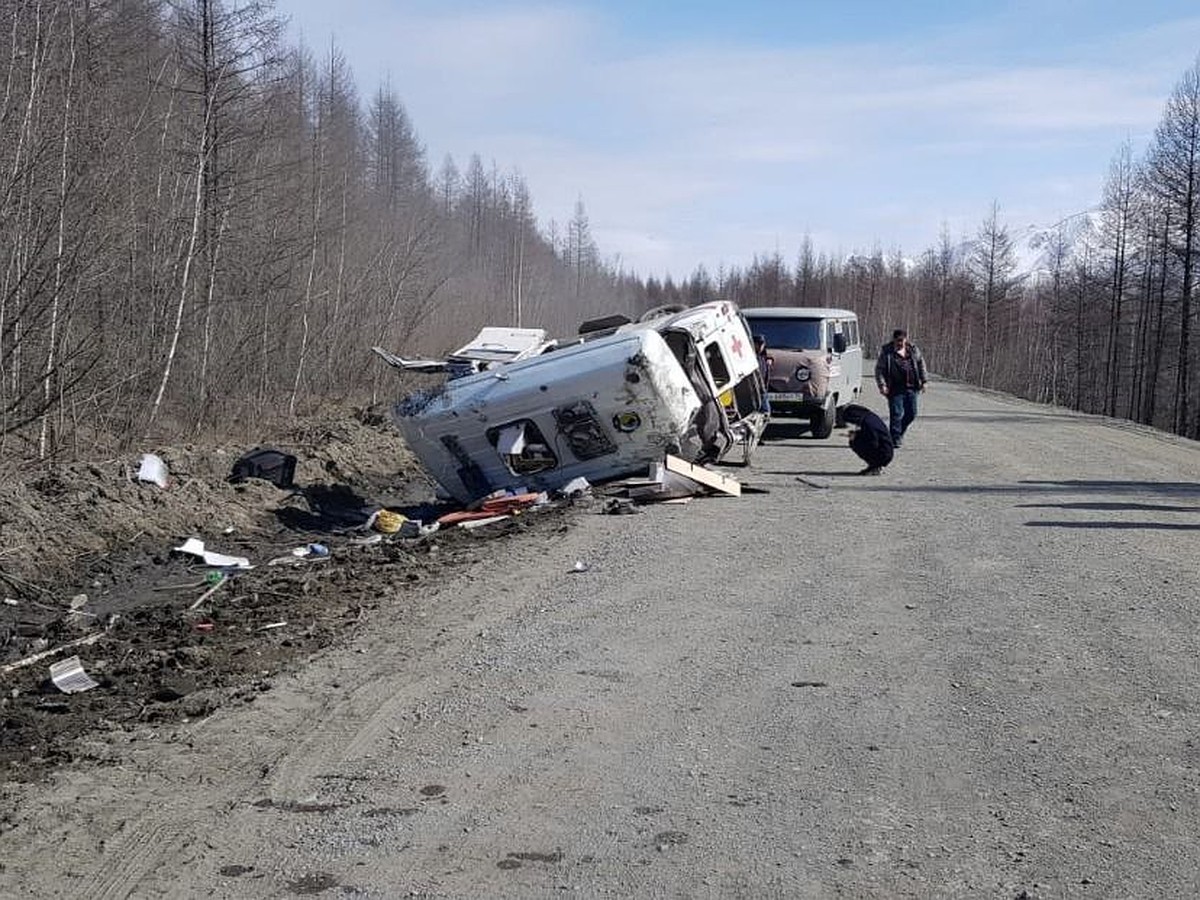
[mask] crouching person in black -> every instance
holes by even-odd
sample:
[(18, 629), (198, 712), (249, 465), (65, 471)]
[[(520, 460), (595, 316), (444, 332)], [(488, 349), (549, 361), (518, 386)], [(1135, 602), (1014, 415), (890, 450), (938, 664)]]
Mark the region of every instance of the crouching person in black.
[(867, 467), (858, 474), (864, 475), (877, 475), (893, 460), (894, 450), (889, 427), (880, 417), (870, 410), (860, 405), (852, 404), (845, 408), (843, 414), (844, 421), (851, 426), (849, 444), (854, 453), (867, 463)]

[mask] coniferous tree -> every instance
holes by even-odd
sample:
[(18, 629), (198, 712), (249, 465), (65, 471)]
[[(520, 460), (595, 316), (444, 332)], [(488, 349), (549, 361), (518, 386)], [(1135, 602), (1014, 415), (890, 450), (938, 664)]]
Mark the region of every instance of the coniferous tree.
[(1106, 340), (1106, 362), (1103, 373), (1105, 404), (1104, 413), (1110, 416), (1116, 416), (1119, 386), (1128, 382), (1120, 368), (1123, 362), (1121, 351), (1122, 329), (1125, 298), (1130, 272), (1130, 241), (1134, 226), (1137, 198), (1137, 172), (1133, 162), (1131, 146), (1126, 142), (1112, 163), (1105, 186), (1103, 205), (1104, 219), (1104, 236), (1110, 263), (1110, 292), (1109, 319)]
[(1179, 269), (1174, 420), (1173, 428), (1178, 433), (1200, 438), (1200, 433), (1191, 403), (1192, 369), (1192, 295), (1196, 279), (1197, 256), (1200, 252), (1200, 101), (1200, 59), (1182, 77), (1169, 98), (1148, 157), (1148, 185), (1165, 206), (1171, 227), (1168, 232), (1169, 248)]
[(1002, 318), (1014, 287), (1012, 276), (1016, 267), (1015, 250), (1006, 226), (999, 219), (999, 203), (993, 202), (990, 212), (981, 224), (977, 234), (976, 245), (968, 263), (980, 300), (981, 327), (977, 369), (980, 383), (992, 387), (996, 377), (994, 370), (997, 356), (997, 346), (1004, 324)]

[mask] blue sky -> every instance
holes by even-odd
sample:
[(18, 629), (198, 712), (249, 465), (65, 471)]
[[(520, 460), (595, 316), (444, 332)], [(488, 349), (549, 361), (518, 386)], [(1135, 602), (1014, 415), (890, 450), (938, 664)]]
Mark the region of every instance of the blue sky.
[(1200, 3), (1169, 0), (1045, 0), (1007, 3), (850, 0), (831, 2), (595, 0), (526, 2), (446, 0), (276, 0), (276, 11), (292, 21), (291, 36), (322, 57), (332, 40), (350, 63), (364, 99), (386, 81), (403, 101), (435, 172), (448, 153), (463, 169), (472, 154), (526, 178), (540, 222), (566, 223), (581, 197), (603, 256), (640, 275), (687, 277), (702, 263), (712, 273), (776, 250), (792, 263), (806, 234), (826, 254), (899, 250), (913, 257), (936, 242), (944, 224), (954, 238), (973, 234), (995, 200), (1010, 229), (1050, 224), (1098, 203), (1110, 163), (1124, 141), (1144, 149), (1174, 85), (1200, 54)]

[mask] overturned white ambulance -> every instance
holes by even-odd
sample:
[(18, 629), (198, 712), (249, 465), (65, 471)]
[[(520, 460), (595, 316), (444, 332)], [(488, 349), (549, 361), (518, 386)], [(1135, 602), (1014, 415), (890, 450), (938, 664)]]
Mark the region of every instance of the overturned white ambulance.
[(641, 472), (668, 454), (701, 463), (718, 461), (738, 447), (747, 461), (767, 422), (762, 409), (765, 390), (746, 323), (734, 303), (717, 302), (684, 309), (666, 308), (651, 311), (635, 323), (623, 318), (605, 320), (572, 343), (548, 342), (541, 355), (493, 366), (474, 374), (449, 379), (435, 389), (409, 395), (396, 406), (394, 420), (412, 450), (448, 494), (466, 504), (499, 490), (552, 492), (581, 476), (593, 484)]

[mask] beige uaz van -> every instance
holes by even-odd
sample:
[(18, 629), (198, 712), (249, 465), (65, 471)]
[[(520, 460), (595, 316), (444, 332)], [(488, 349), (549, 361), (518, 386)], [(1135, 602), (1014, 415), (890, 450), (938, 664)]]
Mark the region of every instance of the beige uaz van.
[(742, 308), (753, 335), (764, 337), (771, 362), (768, 383), (768, 394), (771, 420), (809, 419), (813, 438), (828, 438), (836, 425), (841, 425), (841, 412), (847, 405), (856, 402), (861, 390), (863, 358), (857, 314), (847, 309), (806, 307)]

